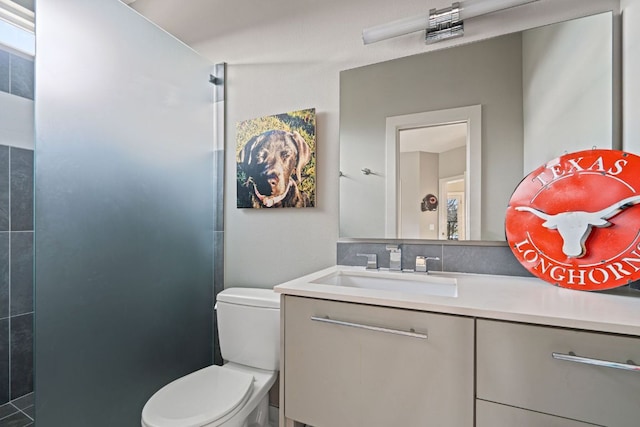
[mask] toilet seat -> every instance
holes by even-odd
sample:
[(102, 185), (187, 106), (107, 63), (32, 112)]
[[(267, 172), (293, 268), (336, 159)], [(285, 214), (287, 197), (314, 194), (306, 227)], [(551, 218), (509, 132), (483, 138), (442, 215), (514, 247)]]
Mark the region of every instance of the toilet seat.
[(217, 420), (240, 410), (251, 394), (254, 378), (251, 374), (213, 365), (205, 368), (178, 379), (166, 385), (152, 396), (143, 408), (142, 415), (142, 427), (199, 427), (212, 424)]

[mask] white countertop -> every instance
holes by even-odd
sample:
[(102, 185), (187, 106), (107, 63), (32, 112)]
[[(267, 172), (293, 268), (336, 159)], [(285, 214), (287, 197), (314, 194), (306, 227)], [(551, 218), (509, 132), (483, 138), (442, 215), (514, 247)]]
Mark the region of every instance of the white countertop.
[[(311, 283), (315, 279), (340, 271), (364, 271), (364, 267), (333, 266), (276, 286), (274, 290), (281, 294), (433, 312), (572, 328), (640, 336), (640, 291), (624, 289), (602, 292), (578, 291), (556, 287), (536, 278), (455, 273), (443, 273), (458, 280), (458, 297), (432, 296)], [(393, 273), (404, 276), (424, 273)], [(433, 273), (436, 277), (442, 273)]]

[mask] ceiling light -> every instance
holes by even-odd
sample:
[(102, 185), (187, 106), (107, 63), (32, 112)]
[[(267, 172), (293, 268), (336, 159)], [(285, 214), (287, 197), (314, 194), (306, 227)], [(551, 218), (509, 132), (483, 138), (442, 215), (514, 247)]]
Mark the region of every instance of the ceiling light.
[(415, 16), (364, 29), (362, 33), (363, 41), (365, 45), (419, 31), (426, 31), (425, 40), (430, 43), (449, 38), (462, 36), (464, 31), (464, 20), (533, 2), (538, 0), (470, 0), (454, 3), (449, 7), (441, 9), (431, 9), (428, 15)]

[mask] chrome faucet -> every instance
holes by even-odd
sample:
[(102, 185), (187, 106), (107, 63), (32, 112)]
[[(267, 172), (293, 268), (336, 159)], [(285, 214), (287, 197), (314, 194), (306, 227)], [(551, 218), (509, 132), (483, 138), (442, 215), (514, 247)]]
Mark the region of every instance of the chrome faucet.
[(440, 258), (438, 257), (432, 257), (418, 256), (416, 257), (415, 270), (417, 272), (423, 272), (428, 273), (428, 271), (427, 264), (429, 260), (440, 260)]
[(376, 270), (378, 269), (377, 260), (377, 256), (378, 255), (374, 254), (359, 253), (355, 255), (365, 257), (367, 258), (366, 270)]
[(402, 252), (401, 248), (397, 245), (387, 245), (386, 248), (390, 253), (389, 266), (389, 270), (394, 271), (402, 271)]

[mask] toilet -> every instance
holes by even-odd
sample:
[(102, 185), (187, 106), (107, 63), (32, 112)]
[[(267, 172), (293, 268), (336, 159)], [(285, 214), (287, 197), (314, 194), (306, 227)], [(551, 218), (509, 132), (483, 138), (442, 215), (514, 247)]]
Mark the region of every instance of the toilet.
[(268, 393), (276, 379), (279, 366), (279, 341), (280, 302), (279, 295), (270, 289), (230, 288), (219, 293), (216, 301), (217, 320), (221, 352), (225, 362), (223, 366), (209, 366), (180, 378), (166, 385), (155, 393), (143, 407), (141, 427), (270, 427), (268, 420)]

